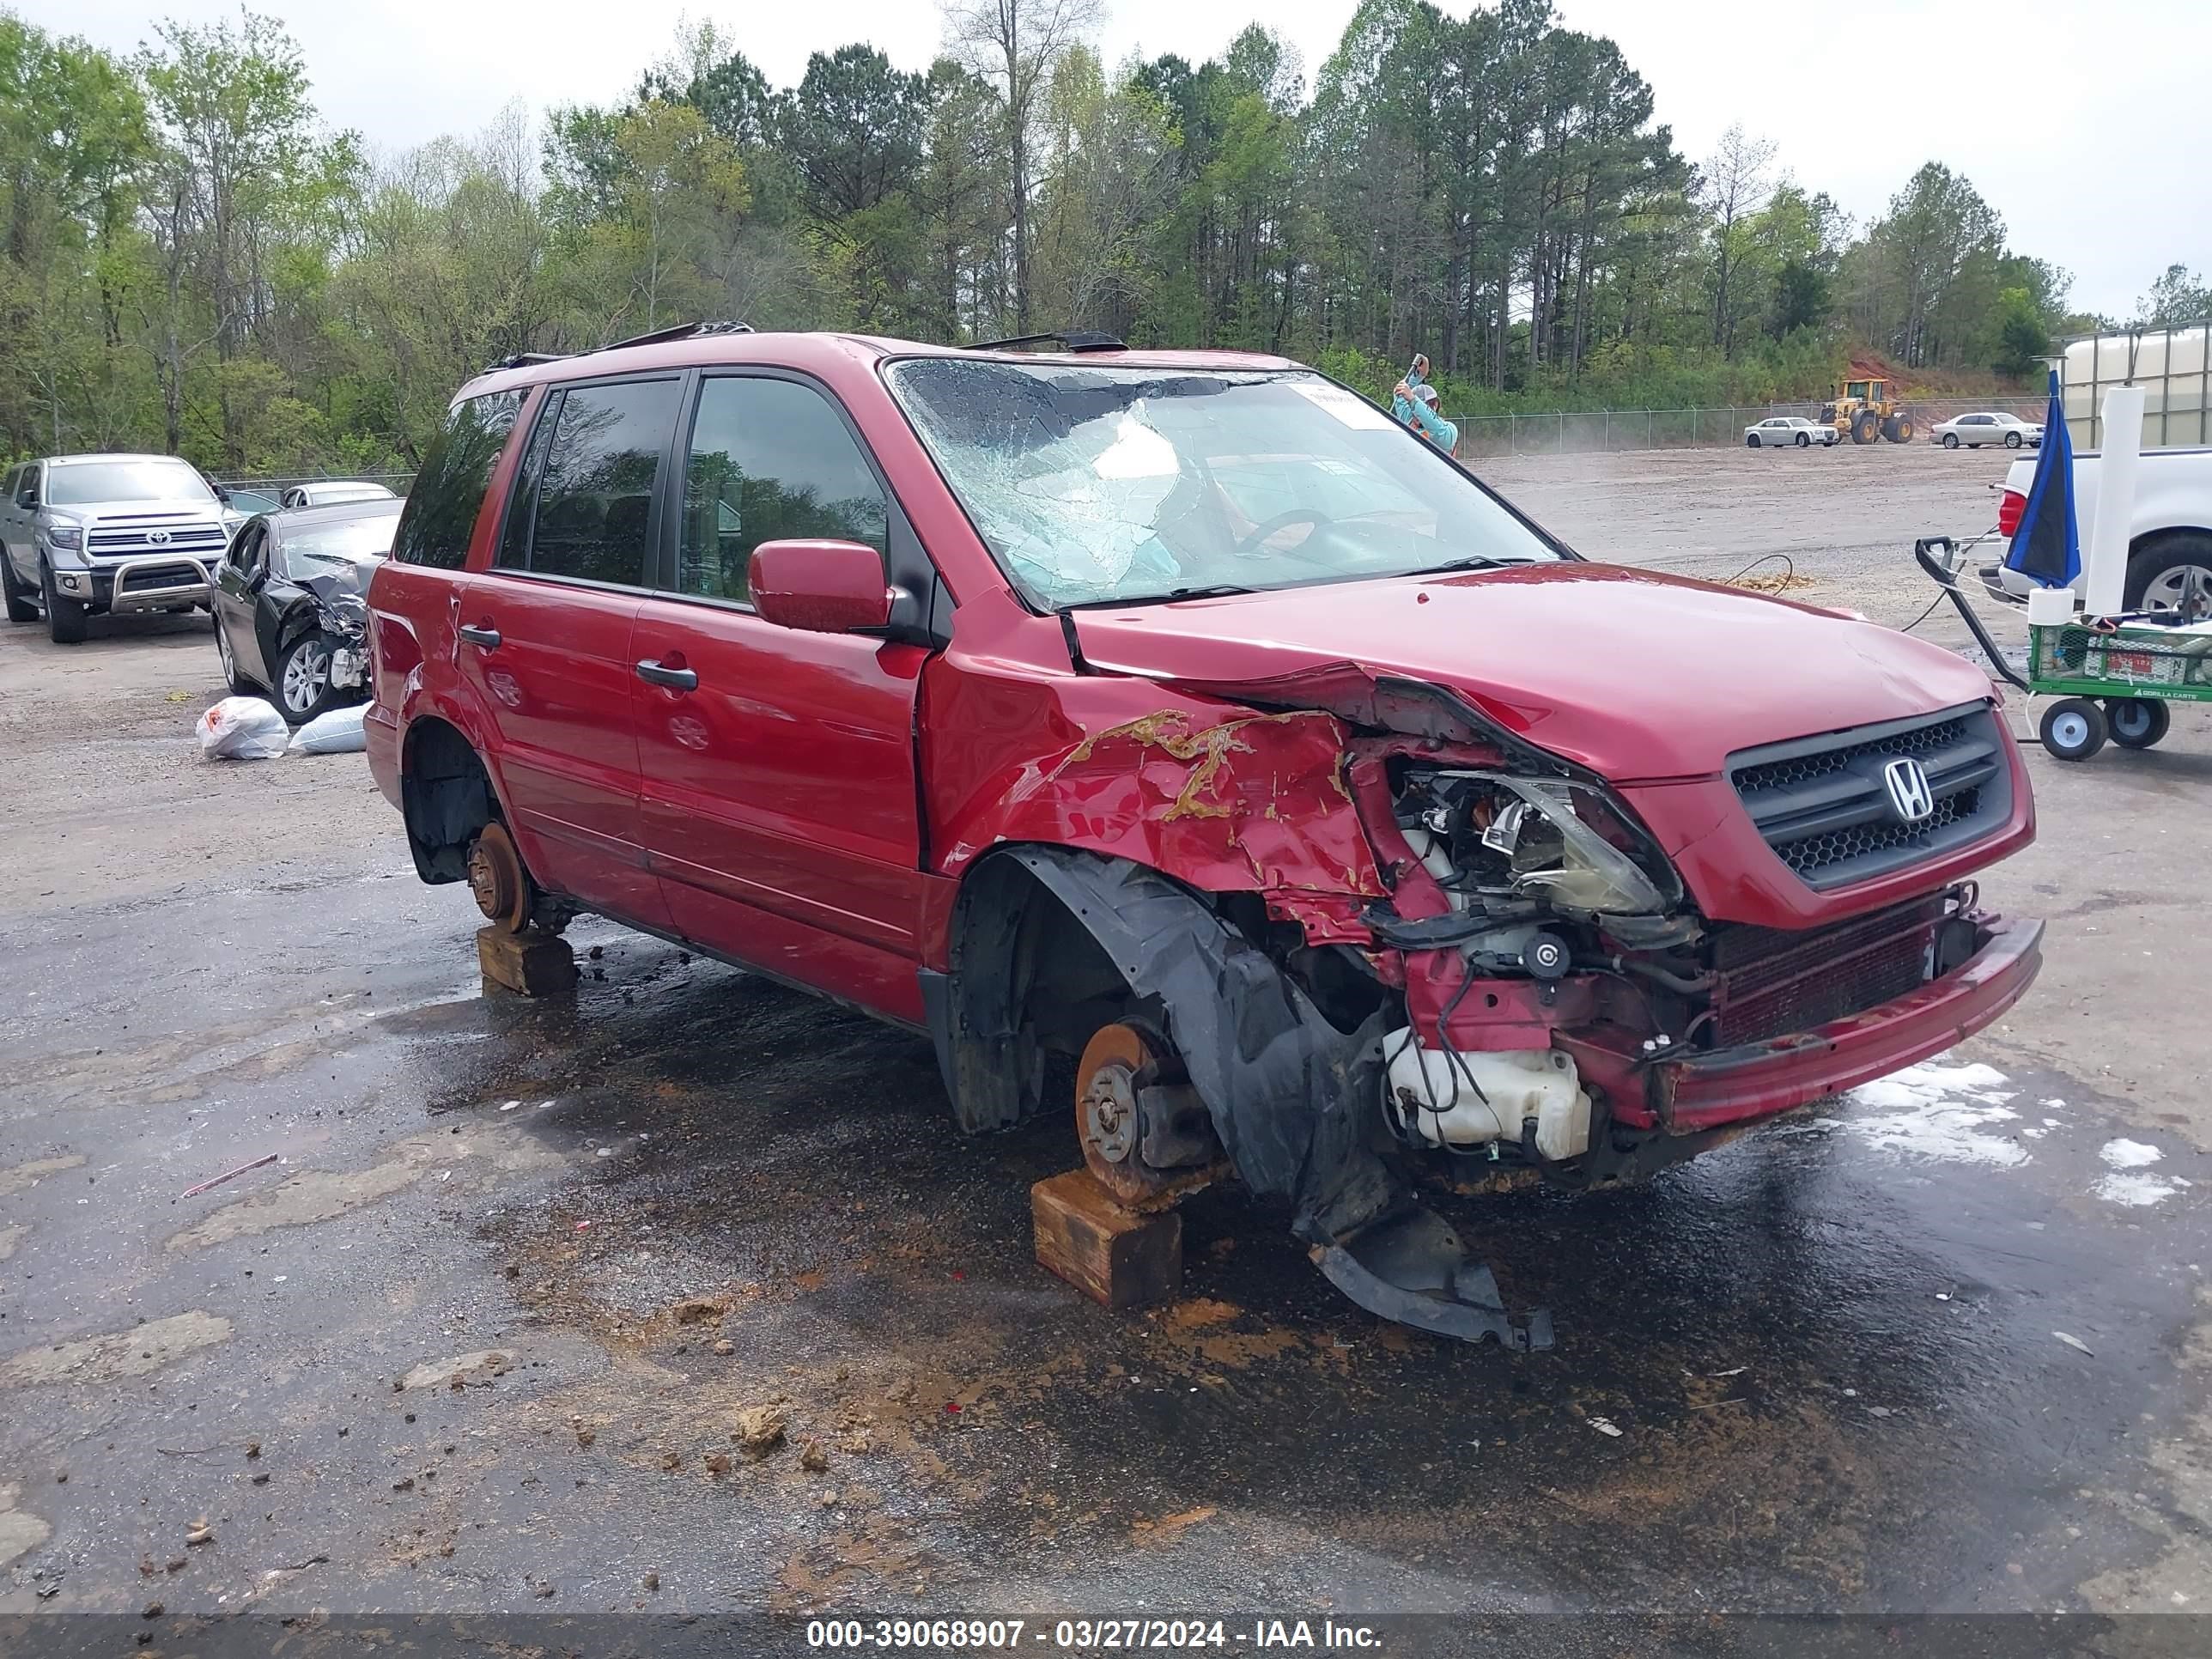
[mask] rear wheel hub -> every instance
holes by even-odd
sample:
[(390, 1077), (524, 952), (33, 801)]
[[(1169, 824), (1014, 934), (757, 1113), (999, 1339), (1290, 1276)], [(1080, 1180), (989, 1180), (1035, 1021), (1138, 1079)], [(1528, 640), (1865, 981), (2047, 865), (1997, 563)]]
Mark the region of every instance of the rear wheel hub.
[(468, 863), (468, 884), (480, 910), (490, 921), (510, 933), (521, 933), (528, 922), (530, 906), (529, 880), (514, 842), (502, 823), (488, 823), (471, 848)]

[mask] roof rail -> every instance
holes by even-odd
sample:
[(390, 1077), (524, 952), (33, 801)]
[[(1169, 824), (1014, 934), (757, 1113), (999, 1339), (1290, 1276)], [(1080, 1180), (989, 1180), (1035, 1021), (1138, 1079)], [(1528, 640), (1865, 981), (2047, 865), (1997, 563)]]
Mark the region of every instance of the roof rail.
[(1042, 344), (1056, 344), (1071, 352), (1103, 351), (1126, 349), (1124, 342), (1116, 337), (1102, 331), (1069, 331), (1060, 332), (1038, 333), (975, 343), (965, 349), (981, 350), (1012, 349)]
[(614, 342), (580, 353), (518, 353), (493, 362), (486, 372), (540, 365), (599, 352), (670, 342), (695, 337), (754, 332), (750, 325), (736, 320), (710, 320), (686, 323)]
[(754, 332), (750, 325), (736, 320), (711, 320), (682, 324), (608, 343), (594, 349), (599, 352), (672, 342), (693, 337)]

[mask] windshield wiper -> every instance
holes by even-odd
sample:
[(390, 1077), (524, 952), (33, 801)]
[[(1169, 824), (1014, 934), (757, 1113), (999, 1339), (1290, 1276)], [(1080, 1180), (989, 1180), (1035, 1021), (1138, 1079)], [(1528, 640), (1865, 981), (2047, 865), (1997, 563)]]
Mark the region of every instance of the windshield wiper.
[(1422, 568), (1411, 574), (1420, 574), (1499, 568), (1531, 562), (1522, 559), (1480, 555), (1472, 555)]
[(1178, 587), (1169, 590), (1164, 598), (1175, 601), (1223, 596), (1249, 594), (1259, 590), (1238, 584), (1221, 583)]
[(1066, 611), (1151, 604), (1253, 593), (1261, 590), (1243, 585), (1224, 583), (1177, 587), (1163, 593), (1141, 593), (1073, 601), (1060, 608)]

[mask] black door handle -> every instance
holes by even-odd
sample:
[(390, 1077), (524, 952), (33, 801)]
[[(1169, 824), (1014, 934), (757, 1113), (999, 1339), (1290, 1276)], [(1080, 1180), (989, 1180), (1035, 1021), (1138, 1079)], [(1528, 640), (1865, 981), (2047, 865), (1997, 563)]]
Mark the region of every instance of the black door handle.
[(635, 664), (635, 672), (640, 678), (650, 683), (686, 691), (696, 690), (698, 684), (698, 677), (696, 672), (688, 668), (670, 668), (655, 660), (641, 660)]
[(469, 625), (461, 625), (457, 631), (462, 638), (486, 650), (497, 647), (501, 642), (502, 635), (494, 628)]

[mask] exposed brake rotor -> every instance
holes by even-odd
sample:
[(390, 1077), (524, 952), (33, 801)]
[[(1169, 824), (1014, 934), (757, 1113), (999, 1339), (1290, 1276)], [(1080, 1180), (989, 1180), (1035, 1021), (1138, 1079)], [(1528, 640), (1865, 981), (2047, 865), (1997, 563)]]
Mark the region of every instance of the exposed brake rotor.
[(467, 863), (467, 882), (479, 909), (491, 921), (510, 933), (520, 933), (527, 927), (531, 910), (531, 884), (517, 848), (504, 825), (495, 821), (486, 825), (471, 845)]
[(1205, 1109), (1187, 1079), (1179, 1060), (1164, 1039), (1133, 1024), (1115, 1023), (1102, 1027), (1088, 1042), (1078, 1064), (1074, 1106), (1077, 1126), (1086, 1165), (1100, 1183), (1125, 1204), (1140, 1206), (1206, 1182), (1218, 1150)]

